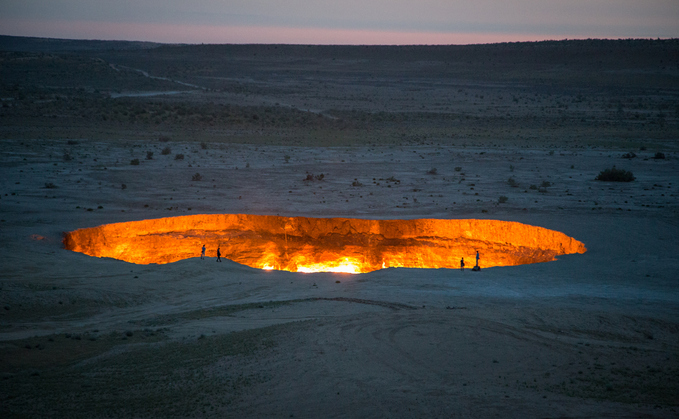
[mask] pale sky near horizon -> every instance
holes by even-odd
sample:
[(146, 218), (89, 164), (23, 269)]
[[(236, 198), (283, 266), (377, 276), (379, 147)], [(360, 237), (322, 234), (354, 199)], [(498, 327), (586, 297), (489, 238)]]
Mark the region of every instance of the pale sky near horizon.
[(679, 38), (679, 0), (353, 0), (336, 1), (322, 0), (137, 0), (98, 1), (94, 0), (0, 0), (0, 35), (12, 35), (78, 39), (133, 40), (178, 43), (277, 43), (300, 44), (456, 44), (596, 38)]

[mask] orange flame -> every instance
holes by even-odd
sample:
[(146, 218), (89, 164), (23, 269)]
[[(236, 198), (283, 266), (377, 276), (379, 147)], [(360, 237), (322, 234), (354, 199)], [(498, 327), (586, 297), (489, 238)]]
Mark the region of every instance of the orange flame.
[(137, 264), (168, 263), (199, 256), (203, 243), (208, 249), (207, 256), (215, 257), (218, 245), (223, 257), (254, 268), (284, 270), (295, 272), (334, 272), (363, 273), (391, 267), (430, 268), (460, 268), (460, 259), (464, 257), (466, 267), (474, 267), (476, 250), (481, 254), (480, 267), (505, 266), (551, 261), (558, 255), (586, 252), (584, 244), (560, 232), (515, 222), (488, 220), (451, 220), (429, 219), (399, 220), (368, 220), (364, 219), (287, 217), (235, 214), (217, 214), (174, 217), (110, 224), (65, 233), (64, 244), (66, 249), (98, 257), (109, 257)]

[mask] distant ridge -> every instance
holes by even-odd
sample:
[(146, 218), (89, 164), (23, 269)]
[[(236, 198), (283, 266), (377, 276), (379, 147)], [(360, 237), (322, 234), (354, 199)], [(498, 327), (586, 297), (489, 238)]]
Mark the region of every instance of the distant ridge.
[(79, 52), (101, 50), (138, 50), (154, 48), (164, 44), (150, 42), (134, 41), (85, 40), (78, 40), (47, 38), (14, 36), (0, 35), (0, 50), (4, 51), (19, 52), (43, 52), (47, 53), (64, 52)]
[(163, 47), (170, 50), (180, 49), (207, 52), (223, 51), (238, 52), (245, 51), (249, 54), (254, 51), (261, 52), (270, 51), (271, 47), (280, 48), (279, 53), (291, 53), (295, 55), (318, 55), (318, 51), (354, 55), (373, 54), (377, 52), (389, 54), (400, 51), (416, 51), (427, 54), (439, 52), (464, 51), (491, 51), (495, 50), (512, 51), (543, 49), (553, 50), (565, 48), (604, 49), (610, 48), (639, 50), (651, 46), (662, 46), (676, 49), (679, 45), (679, 38), (661, 39), (634, 38), (628, 39), (572, 39), (518, 42), (508, 42), (485, 44), (451, 45), (335, 45), (269, 44), (228, 44), (178, 44), (137, 41), (95, 40), (81, 40), (0, 35), (0, 51), (13, 52), (36, 52), (51, 53), (109, 51), (134, 51), (152, 49)]

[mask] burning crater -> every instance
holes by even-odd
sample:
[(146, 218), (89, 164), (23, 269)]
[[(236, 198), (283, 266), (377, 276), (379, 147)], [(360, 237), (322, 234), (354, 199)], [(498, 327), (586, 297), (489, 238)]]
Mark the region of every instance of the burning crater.
[(467, 268), (474, 266), (476, 250), (480, 252), (480, 267), (507, 266), (552, 261), (559, 255), (586, 252), (584, 244), (560, 232), (515, 222), (488, 220), (451, 220), (429, 219), (397, 220), (368, 220), (364, 219), (288, 217), (234, 214), (217, 214), (174, 217), (110, 224), (65, 233), (64, 244), (66, 249), (98, 257), (107, 257), (138, 264), (163, 264), (199, 256), (204, 243), (207, 249), (206, 256), (215, 257), (219, 245), (223, 257), (254, 268), (284, 270), (295, 272), (338, 272), (363, 273), (391, 267), (428, 268), (460, 268), (460, 258), (465, 258)]

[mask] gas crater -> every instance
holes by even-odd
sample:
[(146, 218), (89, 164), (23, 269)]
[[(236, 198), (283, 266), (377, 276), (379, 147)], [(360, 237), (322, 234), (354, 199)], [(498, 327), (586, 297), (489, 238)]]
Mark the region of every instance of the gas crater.
[(320, 218), (233, 214), (214, 214), (173, 217), (109, 224), (67, 232), (63, 241), (66, 249), (92, 256), (112, 258), (136, 264), (163, 264), (200, 256), (202, 245), (207, 247), (206, 256), (215, 258), (219, 247), (222, 257), (254, 268), (298, 272), (331, 272), (364, 273), (390, 267), (424, 268), (459, 268), (462, 257), (467, 268), (474, 266), (476, 251), (480, 253), (480, 267), (508, 266), (553, 261), (557, 256), (586, 252), (584, 243), (557, 231), (510, 221), (466, 219), (434, 219), (378, 220), (347, 218)]

